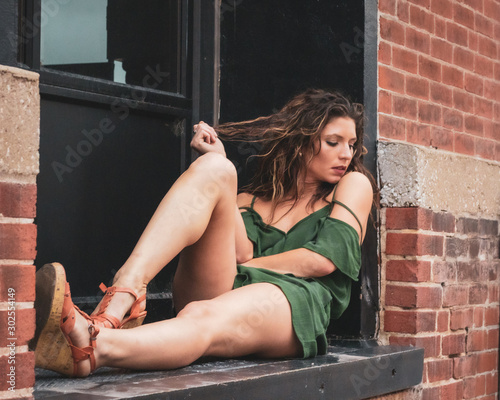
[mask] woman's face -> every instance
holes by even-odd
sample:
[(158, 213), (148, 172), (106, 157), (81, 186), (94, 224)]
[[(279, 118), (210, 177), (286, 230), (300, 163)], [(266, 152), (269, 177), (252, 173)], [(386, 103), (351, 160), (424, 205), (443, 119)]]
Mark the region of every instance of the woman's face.
[(338, 117), (330, 120), (321, 133), (320, 138), (320, 146), (318, 152), (318, 144), (315, 145), (315, 154), (306, 168), (305, 183), (316, 183), (325, 182), (333, 184), (337, 183), (345, 173), (353, 157), (354, 151), (354, 145), (357, 139), (354, 119), (347, 117)]

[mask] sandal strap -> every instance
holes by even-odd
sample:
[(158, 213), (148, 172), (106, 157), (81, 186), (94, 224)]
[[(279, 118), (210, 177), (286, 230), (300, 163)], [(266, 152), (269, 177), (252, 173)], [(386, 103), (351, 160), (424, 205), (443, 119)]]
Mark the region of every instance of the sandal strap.
[[(109, 322), (113, 328), (122, 328), (127, 322), (144, 316), (148, 313), (144, 310), (141, 310), (141, 304), (146, 298), (146, 294), (139, 296), (131, 289), (127, 288), (114, 286), (108, 287), (103, 282), (98, 286), (105, 295), (98, 310), (103, 310), (103, 312), (99, 311), (96, 315), (91, 317), (97, 322), (101, 322), (105, 327), (105, 322)], [(115, 317), (104, 312), (116, 292), (127, 293), (133, 296), (135, 300), (130, 309), (128, 316), (121, 322)]]

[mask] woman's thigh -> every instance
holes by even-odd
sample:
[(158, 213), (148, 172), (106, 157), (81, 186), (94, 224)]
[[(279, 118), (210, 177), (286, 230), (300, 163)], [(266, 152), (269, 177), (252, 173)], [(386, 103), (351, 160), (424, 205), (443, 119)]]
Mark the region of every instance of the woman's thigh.
[(293, 329), (290, 305), (280, 288), (274, 285), (266, 283), (258, 283), (239, 288), (223, 294), (209, 301), (190, 303), (178, 316), (182, 318), (186, 316), (200, 319), (201, 326), (210, 334), (211, 340), (205, 355), (223, 357), (238, 357), (248, 355), (254, 355), (266, 358), (294, 357), (301, 356), (303, 352), (302, 347)]
[(218, 201), (213, 210), (205, 231), (196, 243), (185, 248), (180, 254), (178, 266), (174, 278), (173, 287), (174, 303), (177, 311), (181, 310), (185, 305), (193, 301), (211, 299), (232, 289), (236, 272), (235, 237), (235, 218), (237, 187), (236, 177), (234, 171), (234, 166), (229, 162), (220, 164), (220, 160), (213, 168), (213, 173), (208, 175), (206, 181), (195, 190), (201, 204), (204, 197), (209, 197), (213, 193), (220, 193)]

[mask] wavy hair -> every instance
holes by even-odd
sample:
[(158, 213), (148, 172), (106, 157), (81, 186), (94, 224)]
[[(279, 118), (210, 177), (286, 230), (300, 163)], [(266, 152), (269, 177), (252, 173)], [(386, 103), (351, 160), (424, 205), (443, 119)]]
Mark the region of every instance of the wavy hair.
[[(256, 196), (272, 201), (271, 219), (278, 204), (292, 200), (294, 206), (300, 197), (299, 176), (306, 171), (308, 164), (314, 155), (318, 153), (321, 145), (321, 133), (324, 128), (333, 118), (344, 117), (350, 118), (355, 122), (356, 138), (353, 157), (347, 171), (359, 171), (369, 178), (376, 195), (378, 190), (373, 177), (363, 164), (362, 159), (367, 150), (363, 145), (364, 127), (363, 105), (353, 102), (347, 97), (336, 91), (328, 91), (316, 89), (310, 89), (292, 98), (280, 111), (274, 114), (247, 121), (219, 125), (216, 130), (222, 140), (247, 140), (262, 143), (257, 170), (253, 178), (243, 190)], [(320, 199), (326, 199), (336, 185), (325, 183), (319, 186), (309, 205), (311, 206)]]

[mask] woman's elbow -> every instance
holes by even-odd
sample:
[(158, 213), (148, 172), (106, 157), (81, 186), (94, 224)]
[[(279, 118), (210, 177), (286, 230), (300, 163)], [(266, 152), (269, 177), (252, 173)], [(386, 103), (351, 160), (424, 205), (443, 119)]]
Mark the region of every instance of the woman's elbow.
[(242, 264), (252, 259), (253, 257), (253, 252), (252, 250), (248, 250), (244, 251), (242, 250), (238, 251), (237, 249), (236, 254), (236, 260), (237, 264)]
[(316, 264), (317, 268), (317, 273), (318, 277), (326, 276), (330, 274), (336, 270), (336, 268), (332, 261), (325, 257), (318, 254), (317, 255), (317, 260)]

